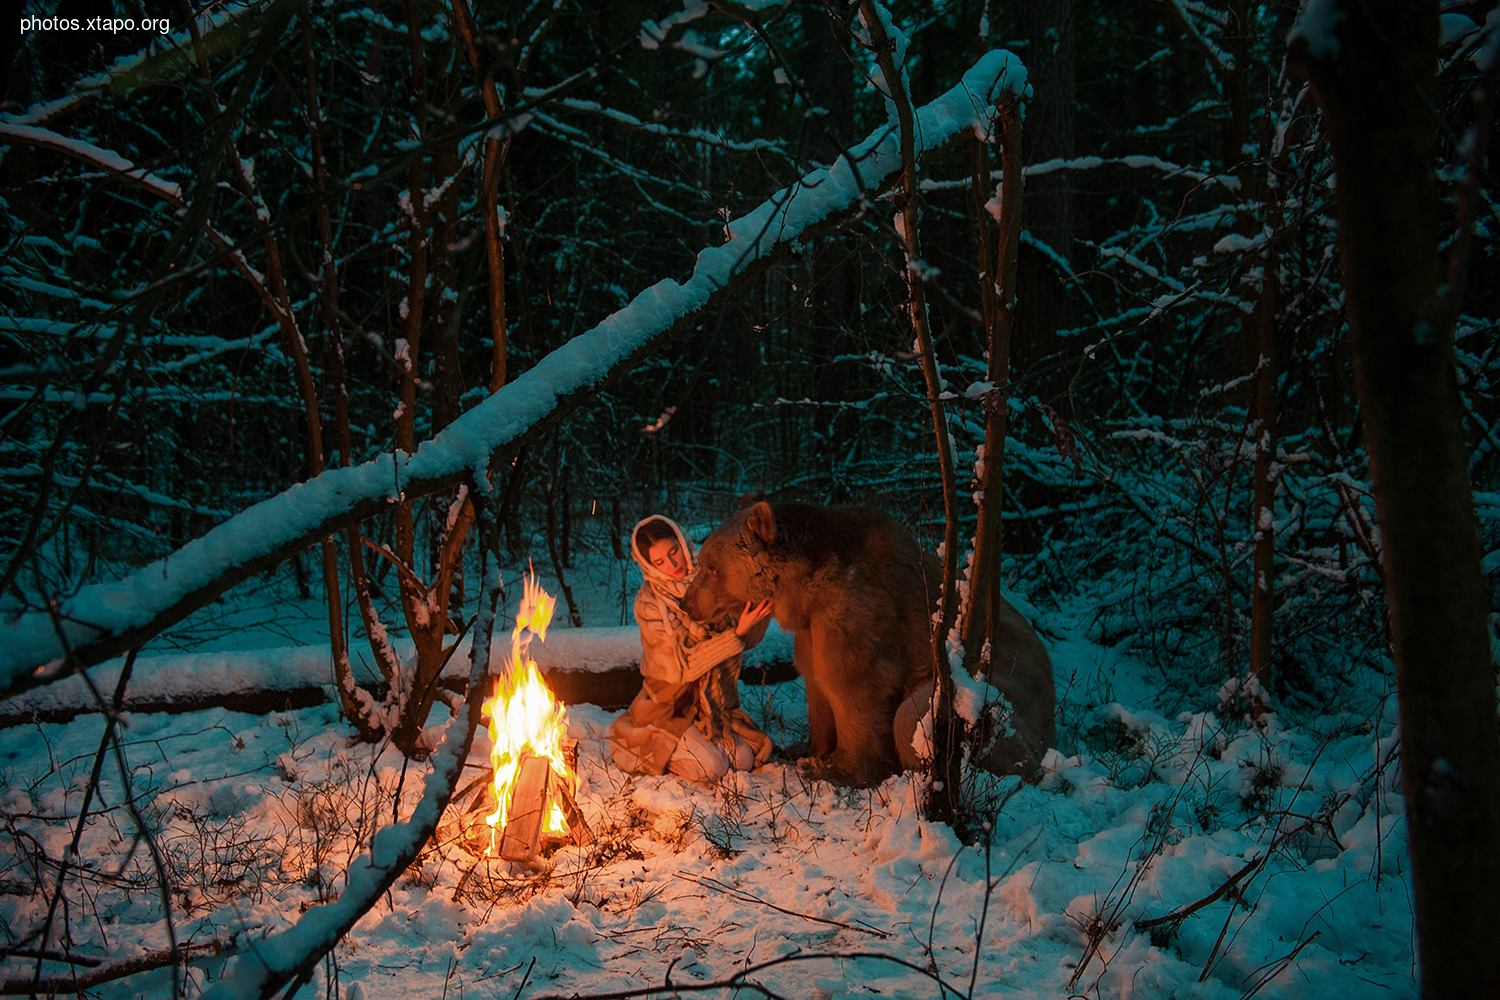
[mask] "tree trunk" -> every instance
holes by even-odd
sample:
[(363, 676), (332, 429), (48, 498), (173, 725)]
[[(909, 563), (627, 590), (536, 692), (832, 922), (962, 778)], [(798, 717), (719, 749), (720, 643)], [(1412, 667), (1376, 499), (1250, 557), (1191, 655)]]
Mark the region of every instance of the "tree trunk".
[[(505, 290), (506, 276), (499, 199), (499, 189), (505, 162), (511, 146), (510, 137), (500, 138), (489, 136), (486, 140), (478, 210), (483, 213), (491, 348), (490, 392), (496, 391), (505, 383), (508, 345)], [(497, 120), (502, 112), (493, 69), (485, 64), (478, 49), (473, 19), (466, 0), (452, 0), (455, 24), (469, 65), (480, 78), (479, 88), (486, 115)]]
[[(1021, 172), (1022, 155), (1020, 109), (1013, 102), (999, 107), (997, 122), (1002, 159), (1002, 183), (997, 193), (989, 184), (989, 161), (984, 144), (976, 140), (973, 197), (978, 224), (978, 265), (987, 357), (987, 379), (993, 387), (984, 395), (985, 427), (982, 458), (978, 464), (978, 511), (966, 599), (959, 618), (966, 667), (973, 675), (988, 676), (987, 658), (993, 645), (1003, 548), (1003, 470), (1008, 419), (1008, 389), (1010, 345), (1016, 313), (1016, 283), (1022, 207)], [(989, 214), (994, 209), (996, 229), (992, 238)], [(990, 198), (993, 191), (999, 203)]]
[[(1271, 680), (1270, 662), (1273, 636), (1275, 535), (1274, 502), (1277, 481), (1275, 461), (1277, 434), (1277, 369), (1275, 352), (1277, 323), (1280, 306), (1277, 255), (1269, 239), (1263, 260), (1262, 283), (1253, 321), (1256, 328), (1257, 362), (1252, 405), (1251, 446), (1254, 457), (1253, 472), (1252, 535), (1254, 540), (1251, 608), (1250, 671), (1265, 692)], [(1257, 692), (1251, 712), (1258, 717), (1262, 706)], [(1277, 194), (1269, 192), (1268, 201)]]
[[(317, 227), (320, 253), (319, 294), (322, 321), (325, 326), (330, 362), (330, 377), (335, 403), (335, 429), (338, 436), (339, 465), (351, 466), (351, 441), (338, 296), (339, 283), (331, 217), (328, 205), (328, 183), (323, 132), (323, 114), (318, 84), (312, 22), (304, 15), (301, 26), (306, 87), (305, 102), (311, 145)], [(320, 539), (321, 562), (328, 613), (332, 668), (343, 714), (366, 740), (379, 736), (379, 725), (366, 711), (366, 703), (358, 697), (349, 656), (344, 614), (344, 599), (332, 533)], [(350, 526), (346, 533), (350, 552), (350, 564), (356, 586), (366, 594), (358, 526)], [(377, 659), (384, 667), (388, 661)]]
[(1399, 701), (1403, 776), (1423, 995), (1433, 997), (1500, 996), (1500, 950), (1494, 947), (1493, 907), (1500, 894), (1500, 739), (1479, 547), (1463, 439), (1451, 332), (1439, 322), (1446, 309), (1439, 287), (1436, 88), (1438, 12), (1436, 0), (1368, 0), (1361, 4), (1331, 4), (1342, 17), (1333, 26), (1294, 30), (1294, 50), (1312, 79), (1334, 146), (1340, 249), (1357, 385), (1380, 532)]
[(906, 266), (908, 317), (918, 344), (935, 438), (945, 515), (945, 529), (942, 555), (943, 575), (939, 613), (932, 640), (934, 682), (932, 778), (921, 808), (927, 819), (958, 827), (962, 820), (960, 799), (961, 773), (952, 677), (947, 652), (947, 640), (956, 612), (957, 505), (952, 452), (942, 397), (942, 386), (926, 309), (923, 277), (918, 271), (922, 258), (919, 240), (919, 191), (916, 174), (914, 110), (903, 82), (902, 68), (895, 65), (893, 44), (876, 9), (876, 0), (860, 0), (859, 8), (899, 124), (902, 168), (893, 200), (897, 208)]
[[(1251, 602), (1250, 671), (1261, 687), (1251, 697), (1251, 714), (1258, 719), (1265, 707), (1265, 695), (1271, 682), (1271, 660), (1274, 632), (1274, 559), (1276, 551), (1274, 501), (1279, 478), (1275, 461), (1279, 418), (1277, 346), (1281, 322), (1281, 260), (1277, 245), (1283, 226), (1281, 183), (1286, 157), (1285, 149), (1275, 152), (1268, 166), (1264, 200), (1266, 243), (1261, 259), (1260, 287), (1255, 310), (1249, 322), (1253, 327), (1256, 360), (1254, 388), (1251, 403), (1251, 433), (1253, 492), (1251, 523), (1254, 542)], [(1274, 140), (1267, 136), (1268, 149)]]

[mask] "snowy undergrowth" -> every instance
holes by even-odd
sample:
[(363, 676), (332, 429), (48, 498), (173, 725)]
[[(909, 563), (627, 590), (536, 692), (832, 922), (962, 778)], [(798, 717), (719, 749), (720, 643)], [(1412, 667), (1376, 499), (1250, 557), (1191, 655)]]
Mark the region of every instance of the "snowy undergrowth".
[[(533, 996), (720, 981), (743, 975), (781, 996), (937, 996), (946, 987), (960, 994), (1135, 996), (1350, 995), (1412, 995), (1411, 913), (1390, 718), (1350, 716), (1312, 726), (1271, 720), (1258, 729), (1208, 691), (1197, 710), (1164, 714), (1152, 697), (1154, 682), (1137, 662), (1070, 633), (1055, 636), (1063, 746), (1038, 786), (1001, 785), (986, 847), (962, 847), (949, 829), (919, 820), (912, 777), (894, 777), (875, 790), (846, 791), (806, 779), (787, 761), (703, 789), (669, 777), (629, 778), (608, 766), (604, 734), (614, 713), (575, 705), (570, 732), (581, 741), (582, 806), (598, 837), (592, 846), (559, 850), (545, 874), (515, 875), (477, 859), (452, 838), (436, 842), (353, 932), (319, 976), (336, 975), (349, 996)], [(171, 877), (174, 926), (181, 942), (221, 940), (248, 923), (252, 939), (288, 925), (304, 907), (340, 890), (342, 865), (375, 828), (411, 806), (424, 769), (351, 740), (330, 707), (265, 716), (212, 712), (132, 718), (126, 739), (134, 789)], [(7, 944), (4, 978), (30, 977), (35, 961), (15, 957), (46, 919), (45, 896), (67, 847), (99, 738), (98, 718), (0, 731), (4, 783), (0, 926)], [(53, 919), (80, 953), (117, 958), (166, 944), (152, 860), (133, 831), (110, 763), (78, 856), (82, 871)], [(782, 744), (806, 734), (799, 687), (747, 685), (743, 698)], [(163, 972), (98, 989), (100, 996), (166, 995), (170, 980)], [(223, 958), (195, 962), (195, 988), (219, 973)], [(1180, 919), (1158, 920), (1215, 896)]]

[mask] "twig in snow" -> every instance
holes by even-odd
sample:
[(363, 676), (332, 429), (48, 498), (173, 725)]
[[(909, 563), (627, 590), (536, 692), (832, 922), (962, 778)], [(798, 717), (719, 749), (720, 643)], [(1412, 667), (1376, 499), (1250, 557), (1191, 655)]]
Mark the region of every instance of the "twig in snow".
[(105, 756), (128, 681), (133, 669), (138, 648), (128, 654), (119, 676), (113, 698), (114, 712), (107, 713), (89, 780), (86, 786), (72, 838), (66, 851), (58, 863), (57, 875), (39, 940), (33, 982), (40, 983), (42, 979), (42, 965), (44, 958), (49, 957), (46, 948), (58, 907), (63, 897), (65, 883), (71, 860), (78, 856), (80, 843), (93, 798), (98, 790)]
[[(1100, 949), (1102, 941), (1119, 926), (1122, 914), (1151, 866), (1152, 861), (1163, 851), (1171, 825), (1171, 819), (1188, 786), (1189, 781), (1202, 757), (1201, 744), (1188, 767), (1186, 775), (1160, 816), (1159, 828), (1148, 850), (1135, 867), (1117, 899), (1109, 895), (1084, 926), (1087, 942), (1084, 952), (1067, 985), (1068, 990), (1072, 991)], [(1120, 878), (1110, 890), (1111, 894), (1119, 887)], [(1107, 968), (1108, 960), (1103, 963)]]
[[(75, 972), (53, 977), (0, 980), (0, 995), (31, 995), (80, 994), (106, 983), (169, 966), (175, 967), (191, 958), (207, 955), (228, 955), (236, 951), (233, 937), (146, 952), (132, 958), (105, 965), (99, 960), (70, 956), (65, 959), (73, 964), (89, 967), (93, 970), (81, 976)], [(48, 960), (64, 960), (62, 956), (48, 953)]]
[(1268, 861), (1276, 846), (1289, 837), (1307, 830), (1313, 825), (1309, 822), (1301, 825), (1289, 832), (1283, 837), (1276, 839), (1264, 854), (1257, 856), (1234, 873), (1210, 893), (1165, 915), (1135, 922), (1136, 929), (1144, 930), (1166, 924), (1176, 924), (1221, 898), (1227, 893), (1236, 888), (1240, 881), (1260, 868)]
[[(619, 1000), (665, 994), (720, 991), (730, 989), (752, 989), (767, 997), (780, 996), (759, 983), (749, 980), (749, 976), (777, 966), (799, 962), (825, 960), (851, 961), (866, 960), (888, 962), (927, 977), (939, 986), (940, 990), (951, 991), (958, 996), (964, 996), (934, 970), (887, 954), (871, 952), (830, 952), (826, 953), (793, 953), (748, 967), (726, 979), (700, 983), (674, 983), (669, 981), (663, 985), (608, 993), (589, 994), (577, 993), (569, 994), (566, 1000)], [(537, 1000), (565, 1000), (563, 994), (546, 994)]]
[[(1309, 786), (1308, 779), (1327, 746), (1325, 741), (1316, 751), (1285, 810), (1281, 812), (1270, 843), (1259, 865), (1253, 869), (1250, 880), (1253, 880), (1253, 873), (1261, 870), (1280, 844), (1290, 837), (1313, 825), (1311, 820), (1284, 834), (1280, 830), (1281, 823), (1285, 821), (1301, 792)], [(1222, 955), (1221, 949), (1241, 896), (1233, 896), (1223, 924), (1197, 980), (1204, 983)]]
[(788, 909), (766, 901), (757, 896), (706, 875), (697, 875), (679, 872), (676, 877), (725, 894), (740, 901), (758, 904), (784, 914), (815, 922), (821, 923), (872, 935), (883, 939), (890, 937), (889, 933), (867, 925), (856, 925), (828, 918), (820, 917)]
[(513, 996), (513, 1000), (518, 1000), (529, 980), (536, 963), (536, 959), (533, 955), (522, 980)]
[(925, 949), (929, 964), (936, 968), (934, 946), (936, 916), (940, 907), (944, 890), (954, 868), (963, 849), (962, 844), (950, 860), (942, 878), (930, 913), (929, 928)]
[(982, 936), (995, 883), (992, 879), (992, 841), (991, 837), (992, 823), (984, 823), (983, 828), (985, 836), (984, 850), (985, 860), (985, 889), (982, 902), (980, 917), (975, 932), (975, 946), (968, 995), (973, 998), (982, 950)]
[(1309, 936), (1301, 940), (1288, 954), (1256, 971), (1261, 973), (1259, 977), (1249, 990), (1242, 994), (1242, 1000), (1248, 1000), (1255, 995), (1284, 971), (1295, 959), (1302, 949), (1308, 945), (1320, 935), (1322, 931), (1315, 931)]

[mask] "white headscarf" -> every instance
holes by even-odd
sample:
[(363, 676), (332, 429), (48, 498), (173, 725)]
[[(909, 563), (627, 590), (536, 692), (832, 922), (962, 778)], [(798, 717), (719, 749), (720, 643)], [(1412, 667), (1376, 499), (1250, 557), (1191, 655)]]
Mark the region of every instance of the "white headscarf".
[[(697, 569), (694, 549), (678, 524), (663, 515), (650, 515), (640, 520), (631, 531), (630, 540), (632, 557), (641, 568), (648, 584), (658, 592), (680, 598), (685, 591)], [(676, 537), (687, 564), (687, 574), (681, 580), (670, 577), (650, 562), (648, 553), (641, 551), (637, 543), (640, 530), (650, 522), (659, 522), (667, 527)]]
[[(637, 522), (630, 535), (630, 548), (633, 559), (641, 568), (646, 585), (660, 598), (659, 603), (691, 640), (690, 644), (702, 640), (709, 632), (703, 625), (692, 620), (681, 606), (680, 602), (697, 571), (696, 555), (693, 547), (678, 524), (663, 515), (651, 515)], [(643, 526), (652, 521), (658, 521), (665, 525), (674, 533), (687, 564), (687, 574), (681, 579), (672, 578), (650, 562), (648, 554), (640, 550), (637, 541), (638, 533)]]

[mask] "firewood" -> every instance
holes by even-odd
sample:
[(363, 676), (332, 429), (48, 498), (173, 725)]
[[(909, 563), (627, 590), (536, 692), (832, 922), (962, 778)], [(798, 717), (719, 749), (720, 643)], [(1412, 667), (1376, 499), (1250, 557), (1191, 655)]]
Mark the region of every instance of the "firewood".
[(493, 771), (486, 769), (484, 774), (470, 782), (454, 794), (452, 802), (460, 804), (460, 811), (465, 815), (485, 808), (492, 790)]
[(554, 797), (561, 809), (567, 822), (569, 838), (576, 846), (586, 846), (594, 841), (594, 836), (583, 814), (579, 808), (570, 790), (560, 782), (556, 782), (557, 787), (553, 791)]
[(535, 856), (540, 845), (542, 824), (547, 812), (549, 787), (552, 783), (551, 763), (546, 757), (523, 754), (520, 759), (511, 795), (509, 816), (501, 838), (500, 857), (510, 861), (529, 860)]

